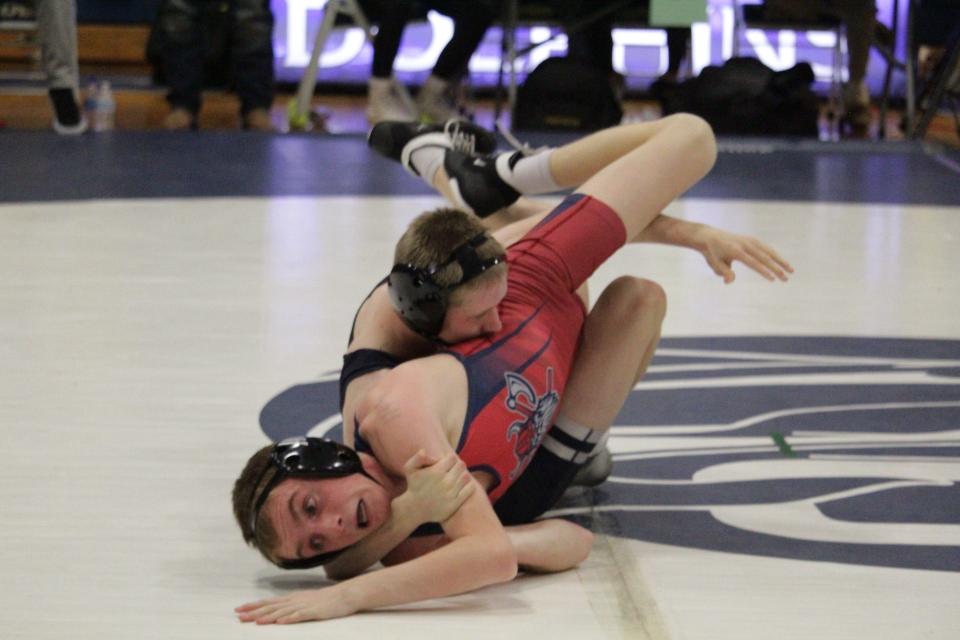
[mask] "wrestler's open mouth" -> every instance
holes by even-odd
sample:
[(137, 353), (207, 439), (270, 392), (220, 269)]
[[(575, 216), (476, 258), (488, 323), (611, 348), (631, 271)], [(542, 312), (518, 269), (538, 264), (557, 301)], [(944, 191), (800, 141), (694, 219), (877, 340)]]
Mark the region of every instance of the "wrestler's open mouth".
[(367, 527), (369, 523), (368, 521), (365, 503), (363, 499), (359, 499), (357, 507), (357, 524), (358, 528), (363, 529)]

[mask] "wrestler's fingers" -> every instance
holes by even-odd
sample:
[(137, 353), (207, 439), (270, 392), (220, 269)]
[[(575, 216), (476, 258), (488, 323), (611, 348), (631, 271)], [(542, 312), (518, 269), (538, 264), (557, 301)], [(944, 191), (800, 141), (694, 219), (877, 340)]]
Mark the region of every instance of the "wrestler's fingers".
[(708, 264), (715, 274), (723, 278), (724, 282), (728, 284), (734, 281), (735, 275), (729, 264), (713, 255), (709, 253), (706, 257)]
[(764, 253), (769, 256), (772, 260), (776, 262), (778, 266), (786, 272), (792, 274), (794, 270), (793, 266), (785, 259), (773, 248), (758, 240), (754, 239), (755, 245)]
[(422, 449), (417, 451), (414, 455), (410, 457), (404, 465), (404, 471), (406, 474), (410, 474), (424, 467), (432, 465), (434, 462), (430, 457), (426, 455), (425, 451)]
[(441, 458), (437, 464), (437, 467), (444, 473), (450, 472), (456, 465), (460, 459), (454, 452), (450, 452), (450, 453)]
[(787, 276), (785, 272), (773, 258), (759, 247), (753, 246), (748, 246), (747, 251), (749, 255), (763, 265), (768, 273), (770, 273), (777, 279), (783, 281), (787, 281)]
[(257, 620), (257, 624), (273, 624), (278, 623), (285, 618), (296, 615), (301, 608), (297, 605), (291, 605), (277, 609)]
[(791, 264), (783, 258), (772, 248), (758, 240), (754, 239), (749, 248), (752, 254), (756, 257), (763, 260), (776, 275), (780, 279), (784, 281), (788, 280), (788, 274), (793, 274), (793, 268)]
[(470, 496), (472, 496), (476, 489), (477, 483), (469, 482), (460, 487), (456, 495), (456, 502), (458, 503), (458, 507), (464, 503)]
[(276, 624), (293, 624), (303, 622), (309, 619), (309, 616), (303, 611), (294, 611), (276, 618)]
[(776, 278), (771, 270), (768, 269), (764, 263), (756, 258), (751, 253), (744, 251), (737, 256), (737, 259), (763, 277), (769, 281), (774, 281)]
[(462, 473), (457, 476), (455, 482), (455, 489), (459, 491), (468, 484), (471, 484), (472, 476), (468, 470), (464, 469)]
[(240, 620), (244, 622), (254, 622), (259, 620), (274, 610), (275, 606), (269, 606), (265, 607), (261, 607), (250, 611), (238, 613)]
[(279, 602), (279, 598), (270, 598), (244, 604), (235, 608), (235, 612), (247, 612), (267, 606)]

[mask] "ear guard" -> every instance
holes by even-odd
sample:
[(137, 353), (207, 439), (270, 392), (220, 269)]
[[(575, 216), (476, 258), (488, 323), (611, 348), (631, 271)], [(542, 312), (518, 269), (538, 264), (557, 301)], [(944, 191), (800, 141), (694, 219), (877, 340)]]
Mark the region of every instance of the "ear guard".
[[(280, 482), (289, 477), (317, 479), (336, 478), (360, 473), (372, 479), (363, 468), (360, 458), (355, 451), (333, 440), (310, 437), (296, 437), (283, 440), (275, 445), (270, 458), (271, 464), (264, 469), (254, 486), (258, 486), (269, 471), (274, 469), (274, 474), (260, 493), (255, 496), (250, 525), (251, 531), (255, 532), (258, 515), (270, 493)], [(320, 566), (334, 559), (350, 547), (346, 547), (300, 560), (286, 560), (278, 563), (282, 569), (305, 569)]]
[[(409, 264), (395, 264), (388, 278), (388, 291), (392, 305), (407, 325), (415, 332), (433, 341), (442, 329), (450, 295), (455, 288), (482, 274), (487, 270), (505, 261), (506, 255), (501, 255), (482, 260), (477, 253), (477, 249), (491, 238), (486, 233), (481, 232), (455, 249), (444, 263), (431, 265), (425, 269)], [(459, 264), (463, 274), (457, 282), (445, 287), (437, 284), (433, 278), (436, 274), (453, 263)]]

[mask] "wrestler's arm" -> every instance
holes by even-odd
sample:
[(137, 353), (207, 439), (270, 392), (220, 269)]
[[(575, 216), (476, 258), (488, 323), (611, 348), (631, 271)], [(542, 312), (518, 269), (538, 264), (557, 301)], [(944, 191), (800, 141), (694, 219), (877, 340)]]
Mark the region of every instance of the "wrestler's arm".
[(701, 253), (712, 270), (728, 284), (734, 282), (735, 274), (732, 268), (733, 261), (739, 261), (770, 281), (777, 279), (786, 282), (788, 273), (793, 273), (793, 267), (772, 248), (756, 238), (732, 233), (708, 225), (675, 218), (661, 213), (649, 225), (633, 238), (632, 242), (655, 243), (690, 248)]
[[(422, 524), (443, 521), (460, 506), (461, 502), (443, 501), (438, 493), (422, 485), (409, 483), (411, 469), (403, 468), (408, 480), (407, 491), (392, 500), (389, 516), (384, 524), (326, 565), (324, 569), (327, 576), (333, 579), (340, 580), (358, 575), (381, 560), (387, 554), (406, 539)], [(400, 327), (395, 313), (377, 289), (364, 303), (358, 314), (350, 349), (371, 348), (385, 350), (395, 354), (414, 352), (422, 340), (404, 327)], [(342, 411), (344, 427), (343, 442), (354, 449), (354, 418), (358, 405), (390, 372), (387, 368), (352, 379), (346, 389)]]
[[(528, 572), (547, 573), (564, 571), (576, 567), (589, 555), (593, 541), (593, 535), (590, 531), (571, 522), (560, 519), (545, 519), (526, 524), (507, 526), (505, 530), (516, 553), (519, 568)], [(437, 535), (414, 538), (406, 541), (382, 560), (386, 566), (408, 561), (435, 550), (449, 541), (444, 535)]]

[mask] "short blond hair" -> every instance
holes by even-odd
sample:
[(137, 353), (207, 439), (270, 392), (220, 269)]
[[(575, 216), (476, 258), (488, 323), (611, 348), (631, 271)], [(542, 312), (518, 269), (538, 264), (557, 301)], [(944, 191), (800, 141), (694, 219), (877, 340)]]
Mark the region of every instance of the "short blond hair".
[[(486, 232), (478, 217), (453, 208), (441, 208), (421, 214), (413, 220), (396, 244), (394, 264), (408, 264), (415, 268), (426, 270), (445, 263), (457, 248), (473, 238)], [(507, 268), (505, 262), (494, 266), (451, 292), (451, 302), (455, 302), (457, 292), (476, 288), (503, 274)], [(433, 274), (432, 279), (439, 287), (450, 287), (456, 285), (463, 278), (463, 271), (460, 265), (455, 261)], [(479, 260), (488, 260), (505, 254), (505, 248), (488, 233), (487, 240), (475, 249)]]

